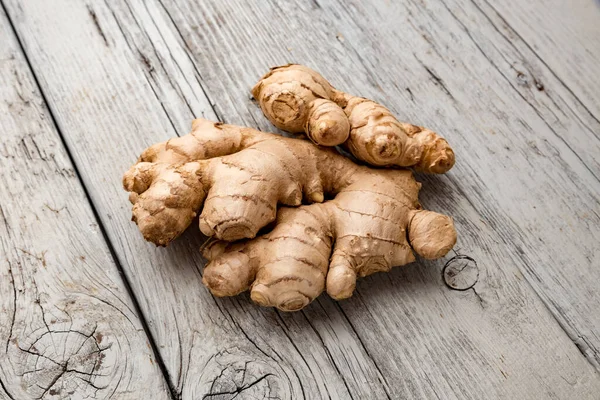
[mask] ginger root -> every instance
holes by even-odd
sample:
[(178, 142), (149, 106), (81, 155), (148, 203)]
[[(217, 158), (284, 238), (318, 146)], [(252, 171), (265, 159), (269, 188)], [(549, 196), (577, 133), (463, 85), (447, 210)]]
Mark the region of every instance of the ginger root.
[[(357, 278), (414, 261), (413, 251), (425, 258), (443, 257), (457, 241), (452, 218), (422, 209), (418, 201), (419, 184), (408, 170), (378, 170), (356, 164), (332, 150), (318, 147), (307, 141), (287, 138), (250, 129), (198, 119), (194, 121), (191, 134), (149, 147), (122, 179), (133, 206), (133, 217), (145, 238), (158, 245), (166, 245), (184, 231), (201, 209), (200, 228), (204, 234), (215, 238), (202, 251), (209, 261), (204, 270), (203, 281), (215, 296), (232, 296), (249, 289), (253, 300), (262, 306), (273, 306), (285, 311), (302, 309), (325, 289), (333, 298), (342, 299), (351, 296)], [(259, 230), (275, 220), (272, 231), (255, 237)], [(277, 211), (278, 204), (297, 207), (282, 207)], [(324, 201), (326, 195), (334, 199)]]
[(371, 100), (353, 96), (337, 90), (317, 72), (303, 65), (290, 64), (273, 68), (252, 88), (253, 97), (258, 101), (263, 112), (276, 127), (289, 132), (304, 132), (314, 143), (325, 146), (344, 145), (355, 157), (375, 166), (389, 166), (412, 167), (417, 171), (429, 173), (446, 173), (454, 164), (455, 156), (447, 141), (428, 129), (399, 121), (383, 106)]

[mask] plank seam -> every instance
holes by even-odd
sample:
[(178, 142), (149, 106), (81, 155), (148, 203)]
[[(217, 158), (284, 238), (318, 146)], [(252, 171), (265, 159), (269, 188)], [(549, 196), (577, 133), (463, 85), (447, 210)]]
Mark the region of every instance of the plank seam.
[(204, 96), (207, 100), (214, 114), (219, 122), (225, 122), (222, 117), (217, 111), (215, 106), (208, 95), (207, 91), (201, 81), (203, 80), (201, 72), (199, 70), (197, 65), (193, 59), (192, 56), (193, 53), (186, 41), (182, 33), (179, 29), (173, 18), (164, 4), (162, 0), (158, 0), (165, 13), (168, 17), (172, 25), (180, 38), (182, 42), (185, 47), (185, 53), (194, 69), (197, 73), (201, 80), (197, 80), (200, 87)]
[[(309, 319), (304, 311), (300, 311), (309, 325), (314, 332), (321, 343), (326, 352), (327, 357), (329, 358), (334, 367), (336, 371), (340, 376), (343, 383), (349, 395), (351, 400), (354, 400), (354, 397), (347, 382), (345, 377), (340, 370), (337, 364), (328, 347), (322, 337)], [(280, 318), (281, 318), (279, 311), (277, 311)], [(389, 394), (388, 397), (389, 399)]]
[(388, 392), (388, 383), (385, 376), (382, 372), (380, 366), (376, 362), (372, 355), (371, 355), (364, 342), (354, 325), (349, 318), (343, 308), (339, 303), (340, 302), (335, 302), (337, 307), (356, 336), (364, 351), (367, 356), (372, 362), (379, 374), (379, 378), (383, 381), (384, 385), (382, 385), (386, 394), (389, 400), (391, 398)]

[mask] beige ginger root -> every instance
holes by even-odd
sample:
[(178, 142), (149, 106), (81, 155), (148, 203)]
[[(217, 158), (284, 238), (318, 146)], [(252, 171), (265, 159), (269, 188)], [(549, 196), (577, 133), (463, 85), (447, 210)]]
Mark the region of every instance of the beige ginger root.
[(447, 141), (428, 129), (399, 121), (383, 106), (371, 100), (350, 95), (337, 90), (317, 72), (305, 66), (294, 64), (290, 64), (273, 68), (252, 88), (252, 94), (269, 120), (280, 129), (290, 132), (304, 132), (314, 143), (325, 146), (334, 146), (343, 144), (357, 158), (375, 166), (389, 166), (412, 167), (418, 171), (429, 173), (446, 173), (454, 164), (455, 156)]
[[(215, 296), (232, 296), (249, 289), (253, 300), (262, 306), (274, 306), (286, 311), (299, 310), (325, 290), (336, 299), (348, 298), (354, 290), (356, 278), (414, 261), (413, 250), (424, 258), (437, 258), (446, 254), (455, 244), (456, 233), (450, 217), (421, 209), (417, 197), (420, 186), (408, 170), (377, 170), (357, 165), (332, 150), (320, 148), (307, 141), (286, 138), (252, 129), (199, 120), (194, 121), (191, 134), (149, 147), (124, 177), (123, 182), (133, 204), (133, 217), (146, 239), (159, 245), (165, 245), (185, 230), (201, 208), (200, 228), (204, 234), (217, 238), (202, 251), (209, 261), (204, 270), (203, 281)], [(270, 232), (256, 237), (258, 231), (272, 221), (276, 224)], [(276, 211), (278, 203), (298, 208), (283, 207)], [(303, 200), (314, 204), (300, 206)], [(325, 195), (335, 197), (324, 202)], [(226, 241), (248, 239), (233, 243)]]

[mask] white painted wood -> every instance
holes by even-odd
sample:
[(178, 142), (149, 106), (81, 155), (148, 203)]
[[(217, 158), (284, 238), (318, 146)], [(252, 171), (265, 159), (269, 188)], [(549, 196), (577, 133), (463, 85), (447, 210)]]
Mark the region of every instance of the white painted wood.
[[(600, 2), (596, 0), (577, 0), (563, 1), (557, 0), (531, 1), (523, 2), (519, 0), (495, 1), (477, 0), (476, 4), (487, 14), (495, 18), (497, 26), (506, 34), (521, 39), (528, 48), (540, 61), (548, 66), (552, 72), (578, 100), (571, 105), (575, 108), (582, 108), (582, 113), (592, 115), (597, 122), (600, 118), (600, 102), (597, 97), (600, 91)], [(493, 15), (499, 13), (500, 20)]]
[(143, 398), (170, 399), (169, 391), (123, 281), (111, 256), (83, 190), (4, 13), (0, 11), (0, 171), (0, 399), (138, 399)]
[[(523, 100), (532, 98), (549, 108), (552, 102), (522, 89), (521, 95), (494, 69), (442, 3), (401, 5), (379, 2), (342, 8), (337, 3), (220, 1), (169, 3), (122, 1), (85, 4), (12, 1), (5, 2), (110, 238), (131, 282), (168, 370), (173, 387), (186, 399), (221, 393), (223, 398), (240, 395), (319, 398), (412, 398), (593, 398), (600, 389), (599, 376), (556, 322), (530, 285), (546, 299), (560, 300), (578, 284), (589, 291), (592, 287), (560, 267), (563, 287), (534, 276), (552, 277), (550, 258), (578, 257), (573, 243), (559, 252), (560, 244), (584, 233), (583, 248), (592, 254), (596, 232), (575, 220), (560, 219), (595, 203), (592, 149), (599, 144), (572, 134), (567, 139), (578, 145), (576, 155), (554, 136), (544, 121), (544, 108)], [(166, 249), (155, 249), (145, 243), (129, 220), (129, 206), (120, 187), (120, 177), (143, 147), (187, 130), (191, 115), (212, 117), (209, 101), (202, 94), (205, 89), (219, 116), (226, 121), (271, 129), (249, 97), (249, 89), (269, 66), (292, 61), (313, 65), (342, 89), (381, 100), (403, 118), (435, 128), (449, 138), (457, 150), (459, 163), (448, 177), (427, 178), (422, 198), (426, 206), (455, 216), (460, 235), (460, 248), (477, 261), (481, 276), (473, 289), (462, 292), (448, 290), (442, 280), (443, 262), (417, 264), (360, 281), (356, 297), (338, 304), (323, 296), (303, 313), (287, 314), (257, 308), (244, 296), (226, 300), (213, 299), (200, 284), (200, 260), (196, 250), (201, 240), (195, 229)], [(468, 27), (488, 24), (463, 3), (470, 19)], [(573, 264), (569, 268), (579, 273), (590, 264)], [(435, 42), (421, 30), (434, 26)], [(569, 227), (571, 236), (555, 234), (558, 229)], [(557, 108), (571, 116), (573, 112), (559, 104)], [(587, 309), (594, 303), (586, 300), (579, 305)], [(578, 318), (578, 327), (586, 327), (586, 319)], [(556, 218), (539, 222), (548, 213)]]

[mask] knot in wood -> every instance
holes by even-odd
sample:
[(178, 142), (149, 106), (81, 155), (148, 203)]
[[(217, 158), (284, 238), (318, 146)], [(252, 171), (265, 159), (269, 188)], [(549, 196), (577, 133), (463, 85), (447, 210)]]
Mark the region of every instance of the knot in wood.
[(60, 398), (69, 398), (73, 395), (92, 395), (96, 391), (104, 388), (95, 381), (100, 375), (98, 371), (101, 367), (106, 356), (105, 352), (111, 346), (105, 347), (101, 346), (103, 336), (93, 328), (85, 332), (72, 329), (58, 330), (37, 330), (18, 346), (20, 357), (19, 363), (22, 368), (23, 385), (26, 391), (37, 398), (43, 398), (48, 395)]
[(279, 366), (275, 366), (255, 354), (249, 354), (237, 348), (228, 348), (218, 353), (208, 362), (203, 371), (202, 381), (206, 378), (210, 385), (203, 384), (197, 391), (204, 393), (202, 399), (241, 398), (290, 398), (291, 383), (285, 378), (285, 373)]

